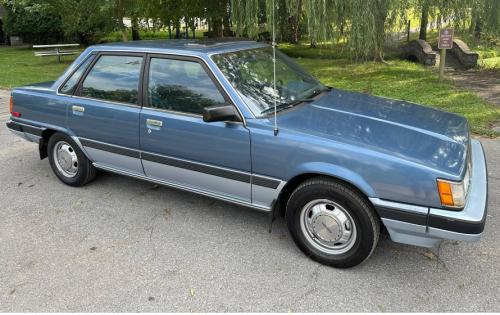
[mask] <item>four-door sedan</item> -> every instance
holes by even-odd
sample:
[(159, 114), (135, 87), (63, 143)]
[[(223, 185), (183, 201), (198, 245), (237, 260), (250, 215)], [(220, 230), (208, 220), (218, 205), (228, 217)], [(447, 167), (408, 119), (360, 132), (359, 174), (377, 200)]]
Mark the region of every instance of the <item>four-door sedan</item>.
[[(321, 263), (337, 267), (352, 267), (366, 260), (376, 247), (381, 229), (385, 228), (394, 242), (430, 247), (445, 239), (468, 241), (479, 240), (485, 224), (487, 199), (487, 176), (485, 158), (481, 144), (471, 139), (467, 121), (463, 117), (407, 102), (370, 96), (326, 87), (278, 50), (276, 57), (276, 89), (273, 88), (273, 67), (272, 48), (265, 44), (249, 41), (222, 42), (174, 41), (144, 41), (101, 45), (88, 48), (57, 81), (22, 87), (13, 90), (11, 100), (11, 118), (6, 124), (14, 133), (39, 144), (40, 158), (48, 157), (53, 170), (62, 183), (80, 187), (95, 178), (98, 169), (134, 177), (190, 191), (274, 214), (284, 214), (292, 237), (303, 252)], [(274, 97), (277, 101), (276, 130), (274, 118)]]

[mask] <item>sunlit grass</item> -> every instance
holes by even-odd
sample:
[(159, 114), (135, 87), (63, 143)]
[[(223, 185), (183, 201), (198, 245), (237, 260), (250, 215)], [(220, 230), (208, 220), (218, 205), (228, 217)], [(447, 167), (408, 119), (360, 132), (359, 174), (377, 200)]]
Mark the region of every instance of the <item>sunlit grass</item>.
[(69, 65), (78, 55), (68, 56), (62, 56), (62, 62), (58, 64), (56, 56), (42, 57), (34, 56), (34, 51), (32, 48), (0, 47), (0, 88), (5, 88), (9, 89), (16, 86), (26, 85), (32, 83), (53, 80), (57, 79)]

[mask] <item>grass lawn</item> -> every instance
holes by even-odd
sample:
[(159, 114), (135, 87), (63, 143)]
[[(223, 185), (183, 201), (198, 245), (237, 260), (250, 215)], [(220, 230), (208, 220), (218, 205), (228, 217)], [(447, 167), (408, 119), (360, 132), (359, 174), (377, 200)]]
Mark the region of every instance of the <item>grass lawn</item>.
[(335, 60), (300, 58), (296, 60), (325, 84), (341, 89), (363, 92), (375, 95), (404, 100), (426, 105), (465, 116), (469, 120), (473, 133), (488, 136), (500, 136), (500, 134), (493, 131), (490, 126), (495, 122), (500, 121), (500, 108), (492, 105), (470, 92), (456, 89), (450, 82), (438, 83), (437, 75), (433, 70), (425, 68), (417, 64), (406, 61), (393, 60), (386, 64), (370, 62), (356, 63), (346, 60)]
[(33, 83), (57, 79), (61, 74), (77, 56), (63, 56), (61, 63), (58, 63), (55, 56), (45, 57), (35, 57), (32, 48), (18, 48), (4, 47), (0, 46), (0, 88), (11, 88), (17, 86)]
[[(500, 108), (493, 106), (472, 93), (455, 88), (450, 82), (439, 83), (435, 71), (410, 62), (395, 59), (386, 64), (368, 62), (356, 63), (344, 58), (342, 54), (335, 54), (329, 49), (312, 49), (302, 46), (280, 45), (283, 51), (296, 58), (297, 61), (324, 83), (337, 88), (356, 91), (419, 103), (463, 115), (469, 119), (472, 131), (477, 134), (488, 136), (500, 136), (491, 129), (492, 123), (500, 121)], [(26, 84), (56, 79), (75, 57), (64, 57), (64, 62), (58, 64), (55, 57), (35, 57), (31, 48), (8, 48), (2, 47), (0, 51), (0, 88), (9, 88)], [(311, 57), (322, 57), (318, 60)]]

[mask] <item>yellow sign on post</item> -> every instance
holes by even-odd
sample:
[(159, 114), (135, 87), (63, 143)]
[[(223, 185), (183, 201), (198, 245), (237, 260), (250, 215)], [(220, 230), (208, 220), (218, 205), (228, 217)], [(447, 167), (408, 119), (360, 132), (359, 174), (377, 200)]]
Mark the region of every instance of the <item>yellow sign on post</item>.
[(453, 40), (454, 30), (452, 29), (441, 29), (439, 32), (438, 45), (438, 49), (440, 49), (440, 63), (439, 76), (439, 80), (442, 81), (444, 77), (444, 70), (445, 66), (446, 50), (448, 49), (452, 49), (453, 47)]

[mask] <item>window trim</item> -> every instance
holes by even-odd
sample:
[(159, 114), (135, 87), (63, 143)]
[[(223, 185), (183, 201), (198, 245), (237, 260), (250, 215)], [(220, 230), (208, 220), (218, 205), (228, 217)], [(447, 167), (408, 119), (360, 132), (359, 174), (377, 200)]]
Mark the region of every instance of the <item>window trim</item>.
[(145, 69), (142, 82), (142, 90), (143, 94), (142, 107), (150, 110), (164, 112), (198, 118), (203, 117), (203, 114), (198, 114), (179, 111), (157, 108), (149, 106), (148, 94), (149, 78), (151, 59), (155, 58), (157, 59), (178, 60), (183, 61), (194, 62), (200, 65), (205, 72), (209, 77), (227, 104), (233, 106), (237, 115), (238, 120), (231, 122), (241, 123), (245, 123), (241, 113), (212, 71), (205, 61), (201, 58), (192, 56), (181, 55), (162, 53), (148, 53), (145, 64)]
[[(96, 55), (90, 64), (81, 77), (73, 96), (82, 99), (86, 99), (103, 102), (111, 104), (125, 105), (126, 106), (142, 108), (143, 94), (143, 83), (146, 60), (147, 54), (139, 52), (121, 52), (103, 51), (99, 51)], [(136, 104), (111, 100), (102, 99), (83, 96), (81, 95), (83, 84), (85, 80), (95, 65), (103, 56), (121, 56), (142, 57), (142, 62), (139, 77), (138, 87), (137, 102)]]
[[(76, 92), (79, 86), (80, 82), (82, 78), (86, 73), (88, 68), (92, 65), (96, 56), (96, 54), (94, 53), (90, 53), (87, 57), (82, 60), (69, 75), (67, 75), (63, 82), (60, 84), (57, 90), (57, 93), (61, 95), (71, 96), (75, 95)], [(76, 83), (75, 88), (72, 93), (66, 93), (62, 92), (62, 89), (66, 84), (80, 68), (83, 64), (89, 60), (90, 59), (92, 59), (87, 67), (82, 73), (82, 74)]]

